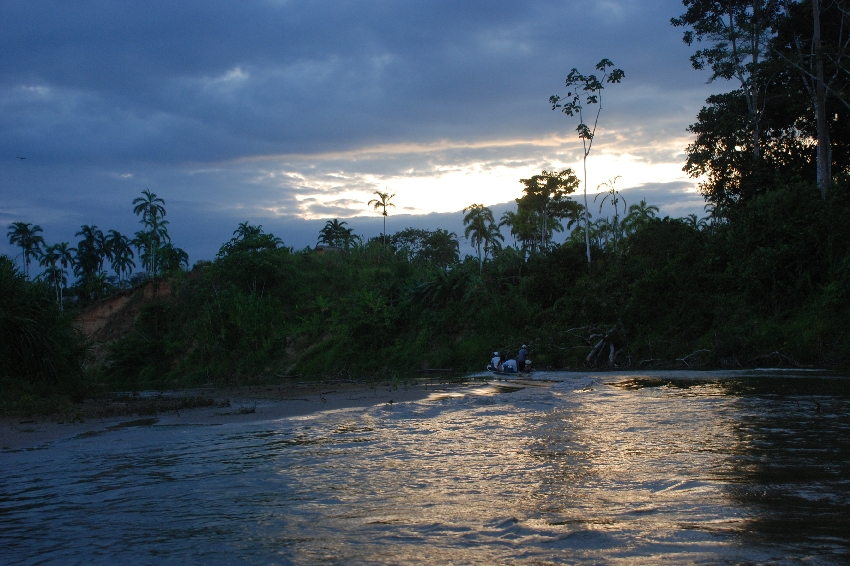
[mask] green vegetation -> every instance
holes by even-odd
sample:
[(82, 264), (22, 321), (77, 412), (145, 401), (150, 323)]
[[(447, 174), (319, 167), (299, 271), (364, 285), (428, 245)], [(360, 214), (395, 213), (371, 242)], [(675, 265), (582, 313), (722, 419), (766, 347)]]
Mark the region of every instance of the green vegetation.
[[(840, 364), (848, 358), (845, 322), (850, 314), (850, 184), (842, 178), (821, 200), (816, 184), (795, 181), (728, 209), (724, 217), (709, 205), (707, 218), (658, 219), (656, 208), (643, 202), (626, 207), (615, 190), (603, 194), (626, 215), (592, 225), (593, 272), (587, 272), (584, 228), (577, 225), (563, 244), (552, 244), (546, 236), (558, 218), (554, 215), (513, 246), (483, 245), (487, 256), (458, 258), (458, 238), (449, 232), (406, 229), (386, 238), (340, 247), (294, 251), (259, 226), (242, 223), (212, 262), (200, 262), (190, 271), (171, 271), (167, 278), (171, 292), (144, 302), (131, 331), (110, 345), (102, 362), (89, 368), (89, 379), (117, 390), (216, 384), (244, 384), (289, 376), (388, 377), (428, 368), (481, 369), (490, 350), (514, 350), (528, 342), (536, 367), (733, 367), (759, 365)], [(5, 379), (28, 375), (27, 383), (56, 385), (67, 376), (80, 376), (83, 348), (48, 284), (28, 281), (5, 260), (8, 289), (3, 295), (46, 311), (42, 328), (64, 329), (61, 340), (43, 330), (15, 329), (4, 322), (5, 344), (41, 336), (50, 349), (37, 360), (65, 359), (64, 366), (25, 369), (31, 355), (18, 355), (16, 365), (4, 365)], [(342, 222), (329, 222), (320, 238), (346, 232)], [(485, 229), (493, 222), (486, 207), (479, 207)]]
[(85, 392), (82, 366), (87, 350), (85, 341), (73, 324), (72, 318), (61, 310), (52, 289), (44, 283), (28, 281), (26, 276), (18, 271), (9, 258), (0, 255), (0, 413), (21, 411), (36, 407), (40, 410), (52, 410), (68, 398), (80, 398)]
[[(843, 69), (847, 14), (834, 12), (816, 39), (810, 3), (730, 3), (722, 5), (687, 1), (688, 12), (673, 24), (690, 27), (684, 41), (712, 43), (694, 55), (694, 67), (711, 66), (715, 79), (736, 79), (741, 88), (710, 97), (690, 129), (695, 135), (684, 169), (700, 179), (706, 217), (658, 218), (659, 208), (644, 201), (628, 205), (611, 180), (597, 197), (600, 218), (591, 223), (588, 207), (571, 200), (580, 183), (573, 170), (549, 171), (520, 180), (523, 194), (498, 225), (488, 207), (475, 203), (464, 210), (465, 235), (477, 254), (460, 258), (458, 236), (445, 230), (407, 229), (365, 242), (339, 219), (329, 220), (316, 239), (325, 246), (296, 252), (260, 226), (241, 223), (211, 262), (199, 262), (187, 272), (188, 259), (168, 238), (164, 201), (148, 191), (133, 203), (144, 227), (132, 242), (112, 230), (106, 238), (95, 226), (82, 226), (76, 249), (61, 243), (44, 249), (39, 226), (18, 222), (9, 227), (10, 242), (21, 247), (25, 274), (15, 271), (9, 258), (0, 259), (3, 348), (0, 369), (6, 395), (80, 394), (85, 347), (61, 307), (64, 302), (76, 310), (115, 290), (127, 288), (135, 245), (148, 277), (168, 282), (168, 292), (143, 301), (131, 331), (110, 344), (105, 355), (87, 369), (89, 380), (119, 390), (218, 383), (241, 384), (292, 376), (393, 377), (421, 369), (481, 370), (492, 350), (512, 352), (526, 342), (537, 368), (741, 367), (763, 365), (846, 365), (850, 351), (846, 327), (850, 314), (850, 106), (844, 98), (850, 77)], [(601, 61), (602, 78), (570, 73), (568, 99), (552, 98), (553, 107), (578, 115), (587, 158), (595, 131), (582, 118), (582, 104), (598, 104), (603, 82), (620, 82), (622, 72)], [(377, 192), (368, 205), (386, 217), (393, 194)], [(32, 283), (26, 275), (34, 258), (47, 270)], [(79, 280), (66, 289), (69, 265)], [(569, 231), (563, 244), (553, 243), (554, 233)], [(117, 277), (105, 277), (104, 262), (109, 261)], [(509, 227), (513, 241), (506, 244), (501, 226)], [(800, 46), (820, 46), (806, 53)], [(572, 90), (588, 95), (583, 102)]]

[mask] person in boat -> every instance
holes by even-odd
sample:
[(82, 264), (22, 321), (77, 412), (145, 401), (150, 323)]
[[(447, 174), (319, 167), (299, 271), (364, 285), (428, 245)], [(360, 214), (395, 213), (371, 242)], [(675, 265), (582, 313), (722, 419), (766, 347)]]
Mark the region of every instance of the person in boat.
[(501, 367), (501, 372), (506, 373), (518, 373), (518, 368), (516, 360), (513, 359), (509, 359), (502, 362)]
[(533, 370), (534, 372), (532, 362), (530, 359), (526, 358), (523, 368), (521, 370), (522, 373), (531, 373)]
[(501, 360), (499, 352), (495, 351), (497, 352), (493, 352), (493, 357), (487, 369), (494, 371), (498, 371)]
[(528, 357), (528, 352), (527, 345), (523, 344), (520, 349), (516, 359), (517, 365), (520, 370), (524, 370), (525, 366), (525, 362)]

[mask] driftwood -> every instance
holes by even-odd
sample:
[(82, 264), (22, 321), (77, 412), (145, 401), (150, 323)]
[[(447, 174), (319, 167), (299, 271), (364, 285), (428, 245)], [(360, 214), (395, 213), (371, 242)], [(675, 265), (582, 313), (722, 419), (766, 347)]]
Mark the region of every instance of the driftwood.
[(748, 364), (751, 364), (756, 361), (765, 359), (776, 358), (784, 359), (792, 365), (796, 367), (801, 367), (801, 365), (791, 358), (789, 356), (785, 355), (778, 351), (775, 351), (768, 354), (757, 356), (749, 360)]
[[(587, 345), (591, 350), (584, 360), (589, 365), (595, 365), (597, 364), (606, 345), (608, 346), (608, 365), (614, 366), (616, 358), (620, 351), (616, 347), (612, 336), (618, 327), (615, 326), (604, 332), (592, 334), (584, 339)], [(591, 327), (583, 327), (584, 330)], [(572, 331), (581, 329), (571, 329)]]
[(687, 359), (692, 357), (700, 353), (710, 352), (710, 350), (706, 349), (699, 349), (686, 356), (682, 358), (678, 358), (675, 360), (683, 362), (689, 369), (690, 367), (691, 366), (687, 363)]
[[(597, 344), (593, 347), (591, 351), (586, 358), (586, 362), (590, 363), (598, 354), (605, 342), (605, 338), (599, 340)], [(592, 340), (596, 335), (591, 336), (589, 340)]]

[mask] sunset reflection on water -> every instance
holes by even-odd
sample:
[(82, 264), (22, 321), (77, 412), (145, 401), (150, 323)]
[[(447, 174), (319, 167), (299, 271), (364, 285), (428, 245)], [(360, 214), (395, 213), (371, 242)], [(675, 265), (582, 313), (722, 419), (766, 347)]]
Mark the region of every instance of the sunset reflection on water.
[(2, 453), (5, 475), (0, 481), (0, 560), (9, 563), (28, 563), (36, 556), (45, 563), (101, 562), (358, 563), (654, 562), (658, 563), (794, 561), (809, 557), (821, 563), (841, 563), (850, 558), (850, 398), (846, 379), (733, 373), (541, 374), (531, 383), (478, 383), (438, 392), (423, 401), (332, 411), (282, 420), (213, 427), (135, 427), (113, 430), (97, 438), (78, 438), (33, 451)]

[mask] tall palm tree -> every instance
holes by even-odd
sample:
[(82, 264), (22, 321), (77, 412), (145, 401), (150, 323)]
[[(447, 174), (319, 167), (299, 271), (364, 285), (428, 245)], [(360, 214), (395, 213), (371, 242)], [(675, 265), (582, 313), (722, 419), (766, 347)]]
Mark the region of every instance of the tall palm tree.
[(505, 211), (500, 219), (498, 226), (508, 226), (510, 229), (510, 233), (514, 240), (514, 247), (519, 247), (519, 242), (518, 238), (519, 232), (518, 228), (519, 222), (519, 218), (518, 214), (512, 211)]
[(383, 225), (383, 230), (382, 241), (386, 242), (386, 217), (388, 216), (387, 207), (394, 207), (396, 206), (389, 201), (396, 195), (394, 194), (391, 195), (385, 192), (376, 191), (372, 194), (378, 195), (378, 199), (373, 199), (368, 202), (367, 206), (372, 206), (375, 211), (382, 209), (382, 214), (384, 218)]
[[(147, 188), (142, 192), (142, 196), (133, 200), (134, 214), (142, 216), (140, 222), (148, 228), (148, 236), (140, 239), (138, 232), (135, 241), (141, 257), (143, 247), (146, 258), (150, 276), (156, 276), (159, 264), (159, 248), (162, 242), (170, 242), (166, 228), (168, 221), (163, 219), (166, 215), (165, 201)], [(139, 247), (138, 243), (144, 244)]]
[(321, 229), (318, 241), (327, 245), (338, 247), (343, 247), (348, 248), (353, 239), (351, 228), (345, 228), (346, 222), (335, 219), (326, 221), (326, 225)]
[(57, 302), (62, 309), (62, 287), (67, 281), (64, 270), (58, 265), (60, 261), (60, 251), (58, 243), (45, 248), (44, 252), (39, 261), (40, 266), (48, 268), (40, 277), (54, 287)]
[(593, 222), (591, 222), (589, 235), (591, 240), (596, 240), (597, 246), (601, 248), (605, 246), (611, 238), (612, 234), (612, 225), (607, 217), (602, 217)]
[(148, 221), (152, 218), (162, 217), (166, 216), (165, 201), (154, 193), (152, 193), (149, 189), (145, 189), (142, 193), (143, 197), (138, 197), (132, 201), (134, 214), (142, 216), (142, 222), (144, 223)]
[(82, 225), (80, 231), (75, 233), (75, 236), (83, 237), (76, 247), (71, 250), (76, 252), (74, 264), (74, 270), (77, 275), (85, 278), (89, 277), (102, 270), (103, 263), (108, 254), (105, 237), (100, 229), (95, 225)]
[(490, 242), (496, 238), (495, 234), (498, 233), (498, 237), (503, 239), (496, 226), (492, 212), (490, 209), (482, 204), (473, 204), (463, 209), (464, 216), (463, 223), (466, 227), (464, 235), (477, 250), (480, 272), (483, 267), (482, 246), (484, 246), (485, 256), (490, 247)]
[(20, 222), (15, 222), (8, 226), (7, 236), (11, 245), (21, 246), (24, 260), (24, 272), (27, 279), (29, 279), (29, 265), (31, 260), (40, 257), (41, 253), (41, 249), (45, 242), (43, 238), (40, 234), (44, 230), (38, 225), (34, 225), (30, 223)]
[(490, 222), (487, 227), (484, 237), (484, 260), (486, 261), (488, 254), (493, 255), (494, 256), (494, 252), (501, 249), (501, 244), (504, 240), (504, 237), (501, 233), (498, 226), (495, 222)]
[(131, 241), (125, 236), (114, 230), (110, 230), (106, 239), (106, 243), (107, 247), (110, 251), (110, 256), (112, 263), (112, 267), (118, 277), (119, 282), (123, 282), (123, 274), (129, 273), (136, 265), (132, 258), (136, 257), (131, 248)]
[(160, 253), (160, 248), (165, 244), (170, 243), (171, 240), (167, 230), (168, 221), (154, 219), (148, 226), (148, 231), (141, 231), (137, 232), (132, 243), (139, 251), (142, 262), (148, 272), (149, 276), (154, 277), (158, 274), (161, 262)]

